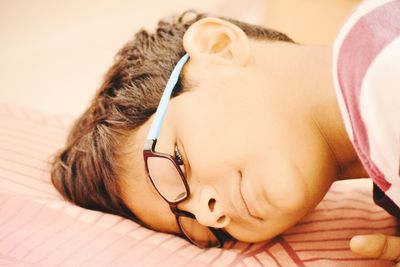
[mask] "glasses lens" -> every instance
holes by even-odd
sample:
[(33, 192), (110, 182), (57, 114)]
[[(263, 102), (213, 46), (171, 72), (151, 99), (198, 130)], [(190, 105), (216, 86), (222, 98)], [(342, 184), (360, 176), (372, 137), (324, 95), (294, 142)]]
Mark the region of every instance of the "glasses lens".
[(195, 219), (183, 216), (178, 216), (178, 220), (183, 232), (186, 236), (189, 239), (195, 244), (201, 248), (216, 247), (220, 247), (220, 242), (207, 226), (202, 225)]
[(185, 186), (180, 174), (177, 169), (173, 162), (167, 158), (157, 157), (148, 157), (147, 160), (148, 169), (150, 177), (160, 194), (166, 199), (170, 202), (176, 202), (186, 197), (187, 193)]

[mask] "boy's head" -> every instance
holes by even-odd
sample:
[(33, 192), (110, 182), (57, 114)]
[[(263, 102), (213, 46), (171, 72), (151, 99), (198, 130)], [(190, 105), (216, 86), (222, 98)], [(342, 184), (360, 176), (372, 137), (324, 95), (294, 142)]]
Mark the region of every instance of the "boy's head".
[[(104, 82), (87, 110), (75, 123), (69, 135), (66, 146), (55, 158), (52, 171), (52, 182), (65, 198), (81, 206), (124, 216), (157, 230), (180, 234), (175, 218), (168, 205), (158, 194), (147, 177), (143, 157), (143, 146), (154, 114), (170, 74), (175, 65), (184, 54), (188, 53), (190, 57), (181, 74), (179, 82), (174, 90), (155, 150), (172, 155), (182, 160), (191, 195), (187, 200), (179, 204), (179, 209), (192, 213), (201, 224), (216, 228), (223, 228), (235, 238), (245, 241), (259, 241), (271, 238), (294, 224), (319, 202), (332, 181), (319, 178), (330, 173), (325, 166), (326, 158), (320, 144), (316, 144), (318, 134), (301, 120), (302, 106), (286, 98), (290, 89), (280, 87), (280, 83), (288, 78), (274, 75), (273, 64), (279, 64), (279, 58), (270, 51), (271, 62), (259, 53), (266, 46), (296, 46), (290, 38), (279, 32), (227, 19), (207, 18), (202, 14), (186, 13), (172, 22), (160, 21), (154, 35), (142, 30), (118, 52), (113, 65), (107, 73)], [(306, 163), (303, 157), (307, 152), (311, 154)], [(271, 66), (270, 74), (264, 64)]]

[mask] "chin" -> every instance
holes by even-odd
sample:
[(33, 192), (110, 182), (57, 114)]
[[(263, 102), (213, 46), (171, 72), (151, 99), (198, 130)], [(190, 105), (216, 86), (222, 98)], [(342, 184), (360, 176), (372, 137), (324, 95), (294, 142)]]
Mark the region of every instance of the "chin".
[(305, 212), (303, 211), (296, 212), (278, 216), (266, 220), (261, 224), (256, 226), (252, 225), (242, 226), (244, 225), (228, 225), (225, 229), (231, 236), (237, 240), (244, 242), (254, 243), (268, 241), (274, 238), (289, 229), (294, 225), (304, 216)]
[(270, 240), (281, 233), (281, 231), (273, 231), (272, 233), (271, 229), (267, 229), (267, 227), (259, 227), (255, 228), (245, 227), (235, 227), (233, 226), (229, 227), (229, 226), (224, 229), (233, 237), (233, 238), (239, 241), (245, 242), (252, 243), (262, 242)]

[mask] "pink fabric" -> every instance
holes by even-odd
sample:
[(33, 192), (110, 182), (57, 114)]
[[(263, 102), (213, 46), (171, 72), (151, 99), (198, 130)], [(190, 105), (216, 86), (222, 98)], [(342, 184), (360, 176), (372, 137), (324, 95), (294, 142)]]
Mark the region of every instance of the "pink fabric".
[(338, 56), (337, 75), (339, 82), (341, 91), (345, 100), (346, 106), (353, 126), (354, 138), (353, 142), (359, 156), (369, 174), (384, 193), (390, 188), (391, 184), (385, 177), (381, 171), (370, 158), (370, 148), (367, 130), (361, 115), (360, 106), (360, 95), (364, 78), (370, 66), (379, 53), (389, 44), (400, 35), (400, 25), (399, 21), (400, 5), (400, 1), (396, 0), (382, 5), (360, 18), (347, 34), (340, 48)]
[(2, 104), (0, 108), (0, 266), (188, 266), (361, 266), (392, 266), (390, 262), (368, 259), (354, 255), (349, 249), (348, 243), (351, 236), (362, 233), (379, 232), (395, 235), (397, 222), (381, 209), (372, 203), (370, 183), (366, 182), (350, 183), (336, 183), (322, 202), (316, 209), (293, 228), (269, 243), (248, 244), (240, 242), (228, 243), (225, 248), (202, 250), (177, 237), (152, 231), (139, 226), (135, 223), (117, 216), (79, 208), (64, 201), (52, 186), (49, 177), (49, 161), (56, 150), (62, 146), (72, 119), (53, 115), (43, 114)]

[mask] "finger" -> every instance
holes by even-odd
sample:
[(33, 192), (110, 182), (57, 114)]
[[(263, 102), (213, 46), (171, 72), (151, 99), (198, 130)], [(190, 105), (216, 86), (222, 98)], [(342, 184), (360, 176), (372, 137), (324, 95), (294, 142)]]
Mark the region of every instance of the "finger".
[(369, 257), (382, 259), (394, 261), (400, 261), (400, 237), (394, 236), (388, 236), (381, 234), (374, 234), (372, 235), (361, 235), (353, 237), (350, 242), (350, 247), (352, 251), (360, 255)]

